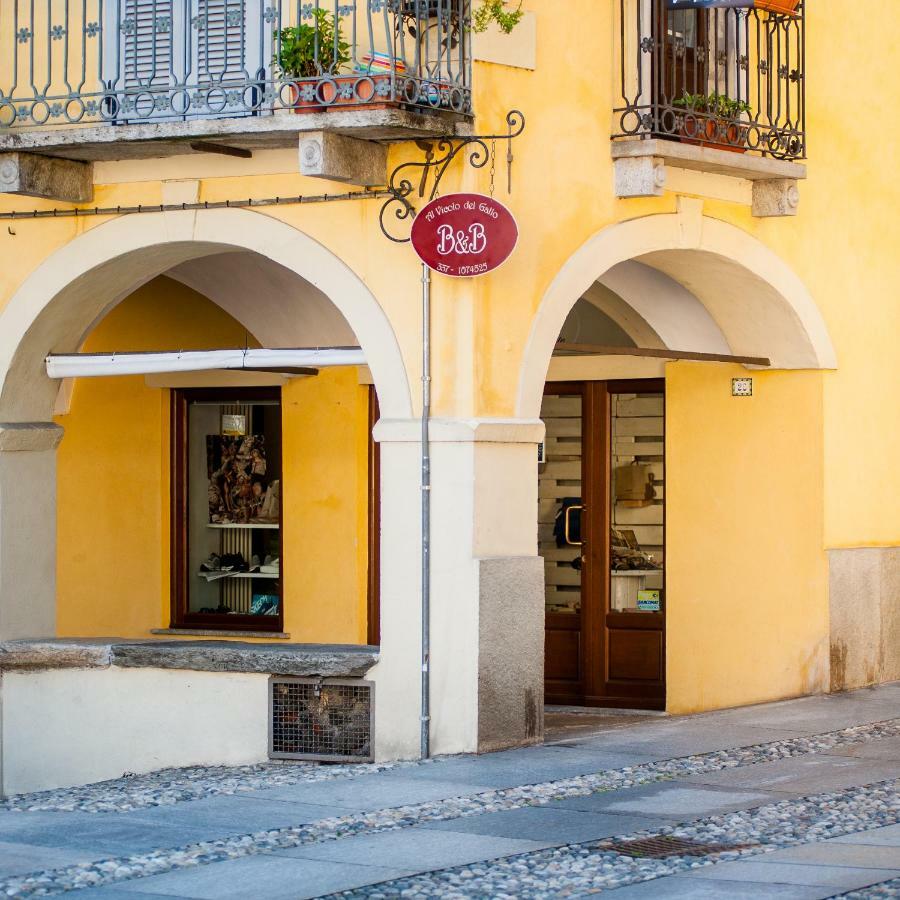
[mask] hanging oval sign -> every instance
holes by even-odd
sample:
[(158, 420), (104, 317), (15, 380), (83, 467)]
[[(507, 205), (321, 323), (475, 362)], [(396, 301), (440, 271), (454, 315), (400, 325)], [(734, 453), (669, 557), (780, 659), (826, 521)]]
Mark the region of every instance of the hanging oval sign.
[(485, 195), (472, 193), (458, 193), (445, 196), (429, 202), (416, 216), (411, 231), (412, 244), (419, 258), (435, 272), (454, 277), (468, 277), (486, 274), (502, 265), (512, 253), (518, 241), (518, 228), (514, 216), (503, 204)]

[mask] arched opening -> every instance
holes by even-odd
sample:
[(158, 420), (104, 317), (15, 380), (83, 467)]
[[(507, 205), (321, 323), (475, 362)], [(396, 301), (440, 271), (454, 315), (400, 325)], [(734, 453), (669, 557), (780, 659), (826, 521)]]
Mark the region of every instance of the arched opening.
[[(524, 418), (541, 417), (548, 429), (539, 454), (538, 537), (545, 568), (545, 694), (548, 704), (691, 711), (816, 691), (826, 670), (820, 597), (821, 435), (821, 370), (836, 364), (821, 315), (800, 281), (774, 253), (735, 227), (703, 217), (689, 207), (679, 214), (648, 217), (612, 226), (588, 241), (563, 267), (537, 309), (520, 373), (517, 413)], [(748, 651), (737, 636), (758, 635), (757, 653), (771, 665), (751, 684), (741, 680), (732, 662)], [(772, 478), (766, 464), (772, 453), (786, 457), (789, 476)], [(774, 516), (796, 524), (785, 534), (765, 523)]]
[[(154, 629), (202, 628), (208, 613), (211, 630), (290, 633), (295, 641), (365, 644), (378, 627), (368, 628), (371, 506), (377, 495), (370, 441), (376, 398), (386, 416), (409, 418), (410, 392), (397, 340), (377, 300), (345, 264), (319, 244), (281, 222), (250, 211), (224, 211), (133, 216), (98, 226), (53, 255), (20, 287), (3, 314), (0, 343), (0, 416), (6, 434), (29, 434), (28, 452), (2, 454), (8, 498), (18, 489), (33, 499), (17, 511), (18, 540), (7, 536), (1, 551), (4, 637), (67, 635), (145, 636)], [(289, 348), (359, 345), (368, 365), (308, 372), (211, 372), (81, 379), (75, 387), (47, 377), (45, 359), (49, 353), (113, 353), (254, 347)], [(217, 500), (229, 510), (213, 510), (211, 462), (257, 440), (249, 461)], [(68, 550), (57, 566), (55, 509), (59, 509), (59, 541)], [(214, 524), (200, 553), (190, 543)], [(184, 417), (188, 432), (179, 435), (179, 403)], [(276, 608), (279, 627), (259, 617), (272, 614)], [(172, 597), (181, 579), (181, 610)], [(52, 573), (60, 577), (59, 611)], [(277, 603), (263, 578), (280, 589)]]

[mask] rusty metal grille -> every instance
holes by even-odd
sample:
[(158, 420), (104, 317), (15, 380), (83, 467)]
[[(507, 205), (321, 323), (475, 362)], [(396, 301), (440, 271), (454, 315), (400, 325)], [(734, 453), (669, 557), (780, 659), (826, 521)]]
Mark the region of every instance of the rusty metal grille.
[(328, 762), (366, 762), (372, 760), (373, 714), (373, 683), (359, 680), (330, 680), (278, 677), (271, 677), (269, 684), (269, 757), (274, 758), (307, 759)]
[(658, 835), (649, 837), (623, 841), (606, 841), (601, 843), (600, 848), (635, 858), (663, 858), (671, 856), (686, 856), (701, 857), (723, 852), (745, 849), (755, 845), (749, 844), (722, 844), (704, 843), (694, 840), (665, 835)]

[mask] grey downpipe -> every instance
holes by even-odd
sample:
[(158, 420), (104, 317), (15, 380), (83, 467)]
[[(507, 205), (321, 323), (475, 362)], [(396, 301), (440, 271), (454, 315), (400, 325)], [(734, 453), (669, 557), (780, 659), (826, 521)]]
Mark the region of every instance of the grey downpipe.
[(422, 344), (423, 348), (422, 365), (421, 469), (421, 528), (422, 532), (421, 551), (422, 604), (421, 669), (421, 723), (420, 752), (423, 760), (430, 756), (430, 526), (431, 470), (429, 427), (431, 400), (431, 345), (430, 313), (431, 299), (431, 276), (429, 267), (422, 263)]

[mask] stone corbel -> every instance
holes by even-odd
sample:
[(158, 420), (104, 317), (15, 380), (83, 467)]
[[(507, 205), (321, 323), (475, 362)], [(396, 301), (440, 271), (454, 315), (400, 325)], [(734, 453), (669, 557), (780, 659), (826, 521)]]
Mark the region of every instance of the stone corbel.
[(800, 197), (797, 179), (774, 179), (772, 180), (760, 180), (753, 182), (752, 205), (752, 214), (756, 217), (773, 217), (796, 216), (798, 212)]
[(615, 195), (620, 198), (663, 196), (666, 180), (666, 169), (664, 160), (650, 156), (618, 159), (614, 162), (615, 185)]
[[(679, 193), (683, 188), (676, 186), (676, 175), (695, 173), (691, 186), (685, 193), (714, 197), (722, 190), (723, 175), (736, 184), (752, 184), (752, 214), (757, 217), (797, 216), (800, 198), (798, 182), (806, 177), (806, 166), (799, 162), (777, 159), (752, 153), (737, 153), (709, 146), (699, 146), (672, 140), (649, 138), (617, 141), (612, 142), (615, 196), (620, 198), (659, 197), (668, 189)], [(703, 175), (710, 176), (708, 193)], [(742, 203), (750, 201), (749, 191)], [(672, 185), (668, 185), (670, 173)]]
[(91, 202), (93, 196), (93, 169), (91, 163), (44, 156), (30, 153), (10, 152), (0, 154), (0, 192), (73, 203)]
[(375, 142), (353, 138), (331, 132), (319, 131), (303, 135), (300, 139), (299, 153), (300, 171), (301, 175), (367, 187), (381, 186), (387, 184), (387, 146)]

